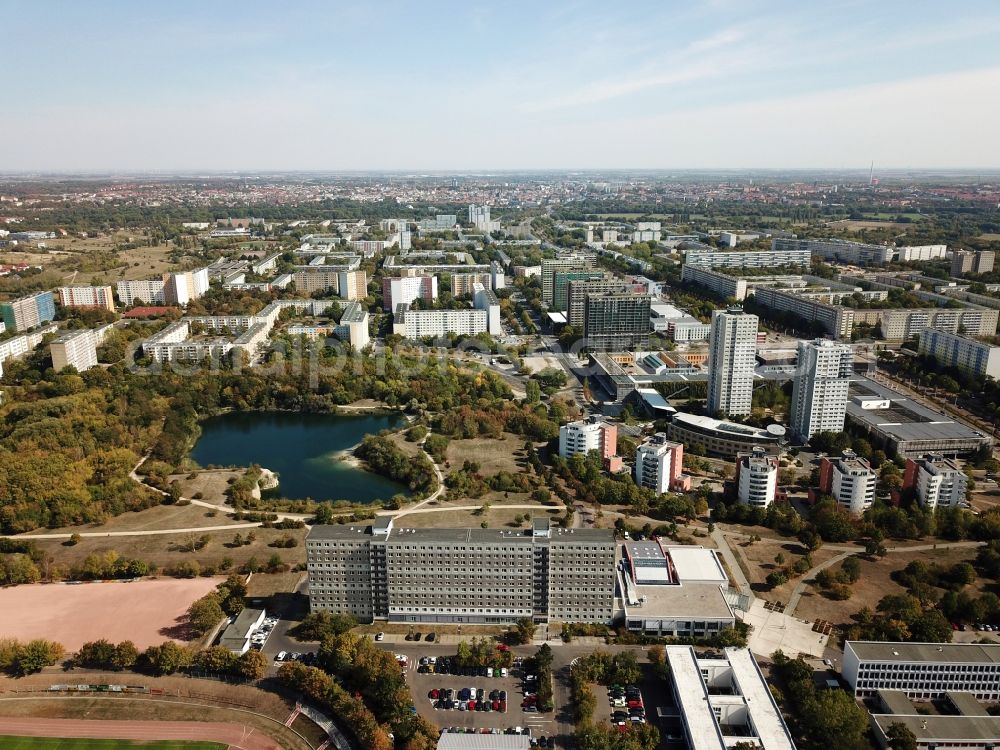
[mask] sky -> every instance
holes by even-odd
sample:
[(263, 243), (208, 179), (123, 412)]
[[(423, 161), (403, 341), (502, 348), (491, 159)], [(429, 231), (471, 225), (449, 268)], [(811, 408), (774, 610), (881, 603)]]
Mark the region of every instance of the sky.
[(507, 170), (537, 169), (862, 168), (1000, 168), (1000, 2), (993, 0), (722, 0), (466, 2), (348, 0), (266, 2), (214, 0), (0, 0), (3, 57), (0, 171)]

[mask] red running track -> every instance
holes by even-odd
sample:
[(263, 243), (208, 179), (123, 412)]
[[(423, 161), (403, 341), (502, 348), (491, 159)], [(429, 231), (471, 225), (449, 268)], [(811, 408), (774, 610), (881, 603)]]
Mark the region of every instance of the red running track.
[(216, 722), (81, 720), (34, 717), (23, 719), (0, 717), (0, 735), (73, 738), (119, 739), (137, 741), (167, 740), (217, 742), (238, 750), (284, 750), (271, 737), (252, 727), (229, 723)]

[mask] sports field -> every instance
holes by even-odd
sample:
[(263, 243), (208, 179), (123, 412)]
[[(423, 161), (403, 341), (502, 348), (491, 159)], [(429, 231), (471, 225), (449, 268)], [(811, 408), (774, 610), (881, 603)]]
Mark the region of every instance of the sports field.
[(273, 738), (250, 725), (218, 722), (178, 721), (81, 720), (40, 717), (21, 718), (0, 716), (0, 750), (146, 750), (226, 750), (283, 750)]
[(0, 589), (0, 637), (21, 639), (46, 638), (60, 643), (72, 654), (84, 643), (102, 638), (115, 642), (129, 639), (141, 650), (168, 640), (189, 640), (192, 636), (187, 631), (185, 613), (191, 603), (213, 589), (221, 579), (207, 577), (191, 579), (147, 579), (138, 581), (76, 584), (31, 584)]
[(168, 750), (223, 750), (227, 745), (209, 742), (156, 741), (146, 742), (136, 742), (114, 739), (4, 736), (0, 736), (0, 750)]

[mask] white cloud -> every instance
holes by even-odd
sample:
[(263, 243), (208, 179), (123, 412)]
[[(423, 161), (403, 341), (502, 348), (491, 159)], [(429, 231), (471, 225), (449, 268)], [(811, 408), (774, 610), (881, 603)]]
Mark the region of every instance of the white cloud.
[(872, 160), (883, 166), (1000, 168), (994, 123), (1000, 120), (1000, 100), (990, 94), (1000, 89), (999, 67), (895, 82), (713, 106), (648, 117), (624, 115), (579, 117), (568, 123), (542, 117), (509, 117), (492, 110), (463, 109), (438, 118), (432, 106), (411, 116), (375, 117), (366, 108), (348, 109), (330, 98), (304, 96), (302, 90), (270, 91), (245, 99), (235, 95), (209, 101), (174, 102), (147, 107), (111, 107), (99, 102), (91, 108), (53, 107), (6, 118), (0, 146), (0, 170), (177, 170), (210, 169), (247, 170), (601, 168), (856, 167)]
[(871, 159), (884, 166), (1000, 168), (1000, 152), (995, 139), (994, 123), (1000, 118), (1000, 100), (990, 94), (1000, 88), (1000, 71), (997, 67), (785, 97), (714, 106), (646, 118), (603, 119), (584, 123), (572, 130), (563, 129), (540, 138), (537, 155), (546, 167), (763, 167), (848, 167), (866, 163)]
[(535, 98), (521, 103), (516, 107), (523, 112), (537, 112), (595, 104), (651, 89), (660, 88), (701, 79), (714, 78), (737, 69), (745, 69), (764, 57), (758, 45), (758, 52), (734, 47), (746, 38), (746, 33), (740, 29), (732, 28), (723, 30), (705, 38), (697, 40), (680, 49), (672, 51), (653, 62), (628, 71), (621, 71), (614, 76), (601, 79), (564, 94), (542, 98)]

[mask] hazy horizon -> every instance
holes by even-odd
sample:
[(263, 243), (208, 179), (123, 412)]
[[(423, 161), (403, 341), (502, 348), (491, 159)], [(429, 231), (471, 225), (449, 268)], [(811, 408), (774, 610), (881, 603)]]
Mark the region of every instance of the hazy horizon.
[(957, 171), (975, 174), (1000, 168), (1000, 152), (988, 124), (1000, 119), (1000, 67), (992, 43), (1000, 29), (1000, 5), (980, 0), (951, 5), (890, 0), (876, 4), (852, 0), (823, 4), (729, 0), (637, 3), (619, 11), (594, 2), (491, 5), (471, 3), (304, 2), (281, 8), (258, 2), (132, 4), (122, 0), (40, 3), (0, 0), (0, 22), (7, 30), (7, 103), (0, 142), (0, 172), (74, 174), (367, 172), (371, 173), (447, 173), (652, 171), (866, 171), (873, 159), (877, 171)]

